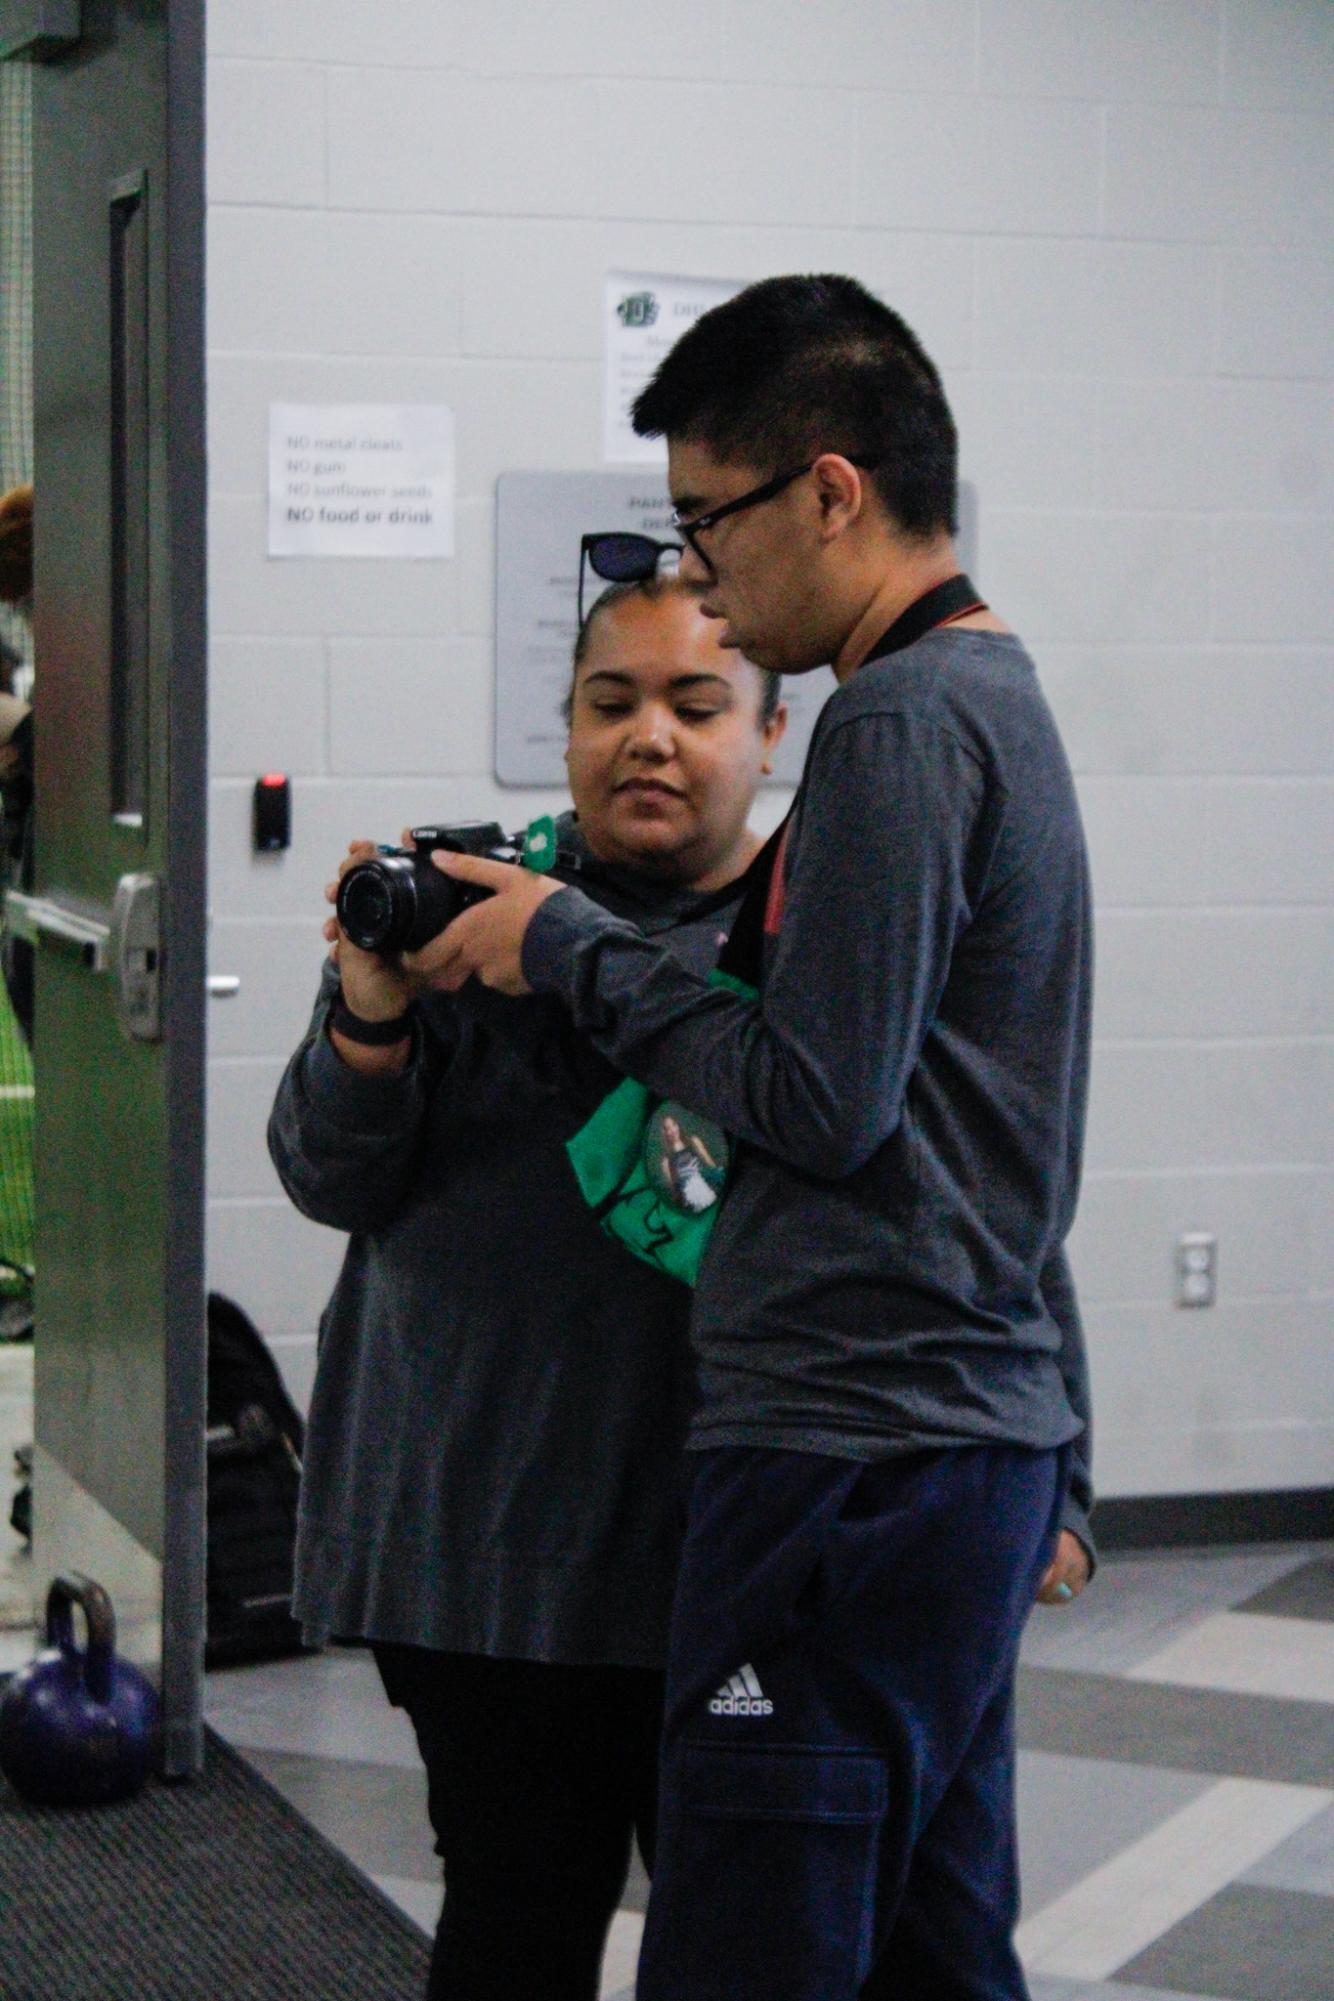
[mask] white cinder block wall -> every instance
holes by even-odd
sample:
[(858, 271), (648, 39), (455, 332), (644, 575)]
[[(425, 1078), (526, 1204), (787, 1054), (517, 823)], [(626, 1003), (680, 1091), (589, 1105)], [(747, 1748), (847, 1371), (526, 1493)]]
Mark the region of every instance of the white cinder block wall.
[[(1101, 906), (1096, 1068), (1085, 1199), (1074, 1243), (1093, 1352), (1102, 1490), (1121, 1496), (1334, 1482), (1328, 917), (1334, 859), (1330, 374), (1334, 319), (1334, 7), (1321, 0), (681, 0), (666, 14), (607, 1), (215, 0), (210, 10), (210, 333), (213, 968), (242, 976), (241, 998), (213, 1006), (210, 1076), (210, 1272), (272, 1335), (300, 1392), (341, 1243), (285, 1206), (263, 1151), (266, 1108), (317, 981), (322, 886), (346, 840), (438, 813), (524, 819), (534, 799), (500, 791), (490, 777), (493, 504), (501, 470), (598, 466), (601, 452), (600, 284), (609, 267), (750, 278), (791, 269), (850, 270), (906, 313), (946, 371), (981, 509), (980, 582), (1034, 648), (1079, 776)], [(265, 560), (265, 407), (272, 401), (447, 401), (459, 427), (458, 555), (448, 564)], [(274, 766), (294, 774), (295, 844), (284, 858), (253, 859), (246, 838), (250, 782)], [(1218, 1232), (1221, 1297), (1212, 1312), (1172, 1305), (1173, 1239), (1186, 1227)]]

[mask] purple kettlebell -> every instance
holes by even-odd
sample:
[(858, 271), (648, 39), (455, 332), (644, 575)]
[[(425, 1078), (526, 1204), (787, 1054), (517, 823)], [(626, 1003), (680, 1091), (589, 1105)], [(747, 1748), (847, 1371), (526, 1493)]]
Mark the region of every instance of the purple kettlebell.
[[(47, 1650), (12, 1678), (0, 1702), (0, 1768), (20, 1795), (34, 1804), (54, 1806), (99, 1804), (126, 1797), (143, 1785), (152, 1763), (158, 1735), (159, 1709), (155, 1689), (141, 1670), (115, 1657), (115, 1615), (104, 1587), (77, 1573), (56, 1578), (49, 1589), (46, 1612)], [(73, 1607), (84, 1610), (88, 1647), (82, 1653), (74, 1642)]]

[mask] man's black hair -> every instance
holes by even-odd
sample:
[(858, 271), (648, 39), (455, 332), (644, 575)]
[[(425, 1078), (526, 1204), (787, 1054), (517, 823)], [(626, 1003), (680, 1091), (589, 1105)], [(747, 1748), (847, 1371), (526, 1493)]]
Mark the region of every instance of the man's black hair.
[(781, 276), (760, 281), (702, 316), (677, 342), (632, 406), (635, 433), (702, 445), (718, 458), (776, 475), (830, 450), (856, 460), (875, 460), (872, 481), (886, 512), (905, 533), (923, 538), (956, 530), (957, 435), (938, 371), (905, 321), (851, 277), (824, 274)]
[[(598, 596), (589, 609), (577, 634), (573, 656), (571, 682), (560, 711), (568, 727), (572, 721), (574, 690), (579, 668), (587, 655), (594, 621), (632, 598), (638, 597), (654, 603), (675, 592), (693, 598), (703, 597), (704, 587), (678, 578), (674, 572), (665, 572), (643, 580), (612, 584)], [(781, 697), (781, 676), (768, 670), (757, 669), (762, 684), (758, 720), (761, 726), (767, 724), (777, 712)]]

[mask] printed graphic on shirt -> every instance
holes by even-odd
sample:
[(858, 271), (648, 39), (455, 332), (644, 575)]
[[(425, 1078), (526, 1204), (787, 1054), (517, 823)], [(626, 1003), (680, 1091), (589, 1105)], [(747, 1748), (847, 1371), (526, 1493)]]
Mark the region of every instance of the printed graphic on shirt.
[(746, 1717), (767, 1717), (774, 1713), (774, 1703), (765, 1696), (755, 1671), (748, 1663), (737, 1670), (709, 1701), (708, 1710), (711, 1715)]
[(700, 1215), (715, 1206), (726, 1179), (730, 1157), (729, 1142), (720, 1128), (712, 1121), (669, 1100), (656, 1109), (644, 1128), (643, 1163), (648, 1179), (661, 1198), (672, 1210), (685, 1215)]

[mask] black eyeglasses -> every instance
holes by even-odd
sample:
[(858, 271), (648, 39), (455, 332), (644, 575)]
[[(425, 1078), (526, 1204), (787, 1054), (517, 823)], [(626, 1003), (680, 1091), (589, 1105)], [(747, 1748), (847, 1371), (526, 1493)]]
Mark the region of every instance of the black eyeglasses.
[[(802, 465), (781, 473), (730, 501), (684, 521), (678, 512), (674, 512), (672, 522), (693, 552), (707, 568), (712, 568), (711, 559), (695, 538), (711, 529), (724, 518), (769, 500), (812, 469), (820, 455)], [(849, 462), (863, 470), (872, 470), (880, 462), (878, 458), (850, 457)]]
[(681, 544), (660, 540), (634, 532), (604, 531), (586, 534), (581, 538), (578, 592), (578, 618), (581, 629), (584, 622), (584, 590), (586, 565), (599, 578), (608, 583), (644, 582), (656, 576), (664, 556), (682, 554)]

